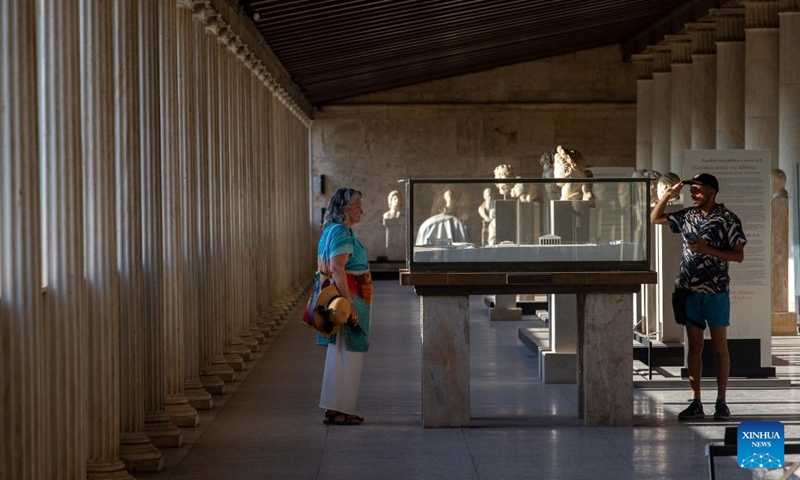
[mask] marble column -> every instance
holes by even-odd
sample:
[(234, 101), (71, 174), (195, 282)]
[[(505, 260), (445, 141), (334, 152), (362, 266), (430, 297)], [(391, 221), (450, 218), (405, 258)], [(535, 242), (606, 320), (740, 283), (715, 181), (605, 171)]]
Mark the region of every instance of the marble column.
[(717, 44), (717, 73), (716, 126), (717, 136), (716, 149), (744, 149), (744, 88), (745, 54), (744, 29), (744, 8), (723, 8), (711, 10), (717, 26), (716, 40)]
[(469, 296), (420, 296), (420, 315), (422, 340), (422, 393), (423, 427), (459, 427), (468, 426), (470, 419), (470, 375)]
[[(43, 346), (44, 384), (53, 387), (39, 393), (44, 405), (43, 425), (48, 427), (44, 449), (47, 460), (43, 462), (42, 479), (61, 477), (85, 478), (86, 414), (77, 407), (86, 404), (86, 381), (84, 375), (86, 367), (86, 287), (83, 278), (84, 255), (83, 250), (81, 153), (80, 82), (80, 62), (64, 61), (79, 51), (79, 0), (61, 2), (39, 1), (39, 40), (36, 52), (40, 62), (39, 97), (44, 108), (39, 119), (39, 127), (47, 133), (47, 140), (41, 143), (41, 165), (45, 176), (43, 205), (44, 221), (43, 232), (45, 263), (43, 283), (47, 286), (43, 307), (43, 317), (47, 327), (41, 330)], [(0, 478), (34, 478), (8, 473), (0, 466)], [(36, 148), (29, 150), (31, 166), (36, 163)], [(56, 236), (46, 232), (58, 232), (59, 241), (45, 241)], [(0, 355), (3, 365), (9, 365), (7, 358)], [(3, 65), (12, 65), (7, 59), (2, 59)], [(2, 191), (9, 188), (0, 181)], [(20, 344), (24, 342), (12, 341), (9, 345)], [(4, 164), (0, 171), (9, 172)], [(19, 33), (11, 29), (11, 36)], [(13, 82), (21, 87), (24, 82)], [(0, 206), (0, 219), (4, 215)], [(0, 463), (7, 463), (1, 456)]]
[(259, 307), (262, 313), (262, 327), (268, 327), (273, 333), (277, 328), (277, 322), (270, 308), (275, 299), (271, 277), (274, 265), (271, 261), (272, 249), (271, 221), (273, 216), (270, 200), (273, 194), (272, 189), (273, 176), (272, 153), (273, 142), (271, 133), (272, 115), (272, 94), (269, 88), (269, 83), (272, 76), (264, 66), (259, 78), (262, 83), (259, 110), (259, 125), (264, 125), (268, 133), (259, 135), (262, 139), (262, 151), (259, 157), (262, 168), (262, 178), (259, 191), (260, 195), (261, 212), (260, 217), (262, 231), (260, 240), (263, 250), (263, 256), (259, 272), (261, 276), (260, 284)]
[(200, 293), (198, 282), (199, 275), (198, 234), (198, 186), (197, 165), (200, 161), (197, 150), (197, 125), (199, 121), (195, 109), (195, 92), (197, 79), (195, 75), (195, 54), (193, 10), (194, 6), (193, 0), (177, 0), (177, 82), (178, 104), (178, 131), (181, 186), (181, 203), (182, 230), (183, 320), (183, 388), (190, 405), (196, 409), (210, 409), (214, 406), (211, 394), (205, 390), (200, 380), (199, 310), (198, 306)]
[(253, 352), (257, 352), (260, 348), (259, 343), (250, 328), (252, 320), (250, 316), (250, 275), (249, 228), (248, 224), (249, 210), (249, 164), (251, 160), (251, 153), (249, 149), (249, 136), (247, 130), (249, 123), (248, 113), (251, 103), (248, 97), (249, 89), (248, 80), (250, 73), (247, 63), (249, 50), (240, 37), (236, 37), (231, 47), (234, 60), (236, 107), (235, 114), (237, 138), (236, 186), (234, 190), (236, 197), (237, 234), (238, 252), (237, 259), (240, 267), (237, 274), (239, 301), (239, 312), (237, 316), (239, 320), (239, 336), (247, 347)]
[(221, 59), (218, 44), (219, 28), (225, 24), (219, 20), (219, 15), (209, 6), (205, 6), (205, 44), (207, 63), (205, 78), (208, 83), (208, 128), (209, 152), (208, 169), (209, 235), (210, 261), (209, 268), (210, 300), (212, 304), (210, 309), (211, 339), (209, 350), (212, 371), (225, 382), (235, 381), (235, 372), (223, 353), (226, 342), (227, 314), (224, 248), (224, 221), (221, 188), (221, 170), (223, 155), (222, 130), (221, 126), (223, 111), (221, 102), (224, 96), (224, 89), (221, 85)]
[(140, 139), (142, 195), (143, 283), (143, 304), (145, 347), (144, 359), (145, 431), (156, 447), (179, 447), (182, 443), (182, 433), (165, 411), (166, 390), (164, 356), (163, 267), (162, 221), (161, 140), (159, 97), (158, 26), (158, 0), (138, 0), (139, 53)]
[[(0, 362), (4, 367), (1, 395), (3, 405), (0, 416), (0, 478), (42, 480), (50, 478), (44, 468), (56, 451), (51, 451), (51, 443), (45, 436), (45, 415), (51, 415), (45, 399), (52, 403), (57, 400), (46, 393), (44, 382), (53, 375), (44, 369), (41, 359), (46, 353), (42, 338), (45, 331), (42, 304), (42, 244), (40, 190), (40, 161), (37, 88), (37, 33), (36, 2), (13, 0), (0, 3), (0, 63), (4, 72), (0, 77), (0, 173), (0, 269), (0, 346)], [(78, 395), (64, 401), (82, 400), (79, 383), (69, 387)], [(82, 452), (80, 445), (63, 453), (68, 457)], [(68, 467), (75, 458), (63, 458)], [(74, 154), (78, 146), (76, 137), (72, 146)], [(66, 312), (75, 319), (79, 312)], [(81, 470), (74, 464), (71, 473)]]
[(772, 217), (771, 260), (772, 275), (771, 290), (772, 335), (797, 335), (797, 318), (796, 313), (788, 311), (788, 290), (789, 268), (788, 256), (789, 246), (788, 241), (789, 237), (788, 222), (789, 209), (788, 192), (785, 188), (786, 182), (786, 175), (781, 169), (772, 169), (771, 174), (772, 186), (771, 213)]
[(162, 207), (163, 231), (163, 307), (165, 327), (164, 336), (166, 390), (165, 409), (175, 424), (182, 427), (195, 427), (198, 423), (198, 412), (190, 405), (183, 388), (184, 346), (183, 334), (184, 324), (183, 301), (184, 287), (182, 252), (181, 173), (179, 113), (177, 63), (177, 8), (174, 2), (159, 2), (158, 7), (160, 105), (161, 117)]
[(244, 369), (244, 361), (250, 360), (250, 350), (246, 348), (236, 334), (237, 326), (235, 315), (235, 289), (231, 284), (234, 257), (232, 209), (231, 178), (231, 164), (234, 158), (231, 148), (235, 132), (231, 127), (232, 105), (231, 59), (228, 50), (228, 39), (232, 34), (228, 25), (218, 16), (217, 34), (219, 66), (219, 87), (218, 91), (220, 114), (219, 124), (220, 132), (220, 152), (218, 156), (220, 205), (220, 235), (222, 240), (221, 271), (223, 280), (220, 285), (223, 301), (225, 346), (223, 350), (225, 359), (234, 370), (240, 371)]
[[(794, 202), (795, 195), (794, 188), (796, 179), (795, 166), (800, 158), (800, 94), (800, 30), (800, 0), (779, 0), (780, 35), (779, 68), (779, 168), (784, 171), (788, 178), (787, 185), (790, 201)], [(790, 232), (795, 232), (797, 220), (793, 214), (789, 219)]]
[[(193, 42), (198, 50), (194, 65), (194, 80), (196, 84), (195, 100), (196, 122), (195, 121), (197, 158), (195, 165), (198, 182), (197, 196), (198, 220), (198, 288), (201, 293), (198, 300), (199, 366), (199, 378), (204, 388), (213, 395), (223, 395), (225, 391), (224, 380), (218, 375), (213, 362), (216, 353), (215, 336), (216, 321), (213, 282), (212, 220), (213, 210), (210, 200), (211, 164), (215, 147), (212, 116), (217, 114), (216, 93), (212, 88), (208, 74), (214, 51), (206, 34), (206, 25), (213, 16), (208, 0), (195, 1), (193, 8), (194, 22)], [(218, 363), (234, 373), (221, 356), (222, 346), (220, 342)]]
[[(686, 28), (692, 38), (692, 74), (691, 149), (716, 149), (716, 80), (717, 76), (716, 37), (716, 23), (689, 23)], [(681, 176), (683, 172), (674, 172)]]
[(267, 343), (271, 343), (273, 339), (272, 331), (273, 321), (269, 319), (268, 270), (267, 220), (268, 212), (265, 201), (269, 187), (267, 183), (268, 149), (268, 142), (269, 136), (260, 134), (261, 130), (268, 124), (267, 117), (268, 112), (266, 99), (269, 92), (264, 84), (265, 80), (266, 67), (259, 62), (255, 69), (257, 75), (254, 93), (253, 116), (254, 117), (252, 134), (256, 140), (254, 155), (256, 160), (255, 165), (256, 182), (254, 203), (255, 203), (254, 219), (256, 230), (255, 235), (256, 257), (256, 293), (255, 300), (258, 317), (257, 325), (267, 338)]
[(767, 149), (771, 151), (771, 168), (778, 168), (779, 162), (779, 34), (778, 0), (746, 0), (744, 4), (745, 10), (745, 124), (745, 149)]
[(161, 453), (151, 442), (145, 432), (145, 398), (142, 386), (144, 379), (144, 339), (142, 241), (141, 208), (141, 171), (139, 102), (137, 24), (137, 7), (134, 1), (115, 0), (114, 4), (114, 79), (115, 107), (114, 111), (115, 155), (117, 162), (116, 179), (117, 251), (117, 269), (119, 273), (120, 365), (120, 413), (121, 417), (120, 456), (128, 471), (159, 471), (164, 467)]
[(85, 273), (88, 294), (87, 309), (88, 331), (87, 358), (88, 392), (86, 409), (88, 413), (87, 471), (88, 479), (130, 478), (119, 456), (120, 428), (119, 393), (120, 371), (118, 351), (119, 345), (119, 279), (117, 271), (117, 260), (115, 200), (115, 153), (113, 84), (114, 80), (113, 35), (113, 3), (84, 0), (80, 4), (81, 19), (81, 94), (83, 137), (83, 160), (84, 207)]
[[(670, 136), (671, 140), (670, 147), (670, 167), (668, 171), (681, 176), (683, 169), (683, 160), (684, 150), (691, 149), (692, 115), (692, 76), (691, 35), (667, 35), (666, 38), (671, 50), (670, 58), (671, 70), (671, 101)], [(667, 172), (661, 171), (662, 174)]]
[(652, 144), (653, 148), (652, 159), (652, 170), (662, 173), (669, 171), (671, 160), (671, 73), (670, 62), (671, 50), (669, 46), (650, 46), (650, 50), (653, 55), (653, 109)]
[(249, 281), (247, 285), (249, 297), (249, 312), (248, 316), (249, 330), (254, 339), (260, 344), (268, 344), (267, 337), (261, 330), (257, 324), (259, 313), (257, 300), (259, 295), (258, 284), (258, 266), (260, 252), (258, 214), (258, 193), (259, 169), (258, 164), (259, 142), (261, 137), (258, 133), (257, 111), (258, 101), (258, 84), (257, 71), (261, 66), (253, 53), (249, 49), (244, 63), (248, 69), (246, 81), (247, 102), (245, 108), (247, 120), (245, 132), (249, 155), (246, 177), (248, 184), (248, 192), (246, 204), (248, 212), (247, 218), (248, 258)]
[(638, 54), (631, 57), (637, 69), (637, 131), (636, 169), (652, 169), (653, 115), (653, 58), (652, 54)]

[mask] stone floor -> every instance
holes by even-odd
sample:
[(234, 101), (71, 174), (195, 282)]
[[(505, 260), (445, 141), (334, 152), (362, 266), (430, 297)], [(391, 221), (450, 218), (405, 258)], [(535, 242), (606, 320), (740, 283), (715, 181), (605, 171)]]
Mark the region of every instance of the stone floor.
[[(797, 338), (776, 338), (773, 345), (779, 375), (792, 380), (790, 388), (735, 388), (727, 394), (734, 418), (731, 422), (698, 421), (680, 424), (675, 417), (690, 394), (684, 389), (635, 389), (635, 426), (631, 428), (586, 428), (578, 418), (575, 385), (544, 385), (537, 377), (537, 356), (518, 340), (518, 329), (530, 322), (490, 322), (482, 297), (471, 297), (471, 428), (458, 429), (422, 429), (421, 424), (419, 300), (410, 287), (400, 287), (396, 280), (376, 281), (373, 317), (372, 348), (366, 359), (358, 409), (367, 421), (361, 426), (324, 426), (318, 403), (325, 351), (315, 346), (312, 333), (297, 321), (289, 321), (272, 344), (247, 365), (244, 377), (229, 385), (229, 394), (215, 398), (215, 410), (201, 412), (200, 427), (185, 430), (185, 446), (164, 451), (165, 467), (159, 474), (135, 474), (140, 479), (176, 480), (279, 479), (337, 480), (342, 479), (645, 479), (707, 479), (704, 444), (723, 439), (724, 428), (745, 420), (776, 420), (784, 422), (787, 440), (800, 439), (800, 343)], [(750, 479), (753, 472), (738, 468), (733, 457), (717, 461), (717, 479)], [(715, 392), (707, 391), (709, 401)], [(800, 460), (789, 456), (787, 462)]]

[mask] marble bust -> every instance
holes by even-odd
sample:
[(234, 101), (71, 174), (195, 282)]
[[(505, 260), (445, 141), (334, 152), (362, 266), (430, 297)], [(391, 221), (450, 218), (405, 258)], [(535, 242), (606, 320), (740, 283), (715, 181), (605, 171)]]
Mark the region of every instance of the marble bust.
[[(572, 150), (564, 150), (562, 146), (558, 146), (554, 158), (553, 166), (554, 170), (553, 174), (555, 179), (562, 178), (586, 178), (586, 169), (585, 160), (579, 152)], [(558, 183), (561, 188), (561, 193), (560, 200), (583, 200), (584, 193), (580, 183)]]
[(388, 195), (388, 204), (389, 210), (383, 214), (383, 219), (387, 220), (400, 218), (401, 214), (400, 208), (401, 204), (400, 194), (398, 190), (392, 190)]
[(771, 169), (771, 185), (772, 197), (773, 199), (782, 198), (788, 198), (788, 192), (785, 188), (786, 182), (787, 181), (786, 174), (780, 169)]
[[(659, 176), (656, 185), (656, 191), (655, 202), (659, 201), (664, 196), (668, 190), (670, 188), (681, 181), (678, 175), (672, 172), (668, 172)], [(668, 204), (671, 204), (680, 198), (680, 192), (678, 192), (668, 199)]]
[[(515, 177), (514, 169), (512, 165), (504, 164), (502, 165), (498, 165), (494, 170), (494, 178), (499, 179), (510, 179)], [(513, 187), (513, 185), (509, 183), (499, 183), (494, 185), (498, 188), (499, 193), (505, 198), (511, 191)]]
[[(554, 150), (550, 150), (542, 155), (540, 159), (540, 164), (542, 167), (542, 178), (546, 179), (550, 179), (554, 178), (554, 158), (556, 151)], [(560, 187), (554, 183), (545, 183), (546, 200), (558, 200), (560, 197)]]
[(530, 185), (530, 188), (526, 188), (526, 185), (523, 183), (516, 183), (512, 188), (511, 197), (517, 199), (521, 202), (531, 202), (537, 197), (538, 193), (538, 186), (535, 184)]

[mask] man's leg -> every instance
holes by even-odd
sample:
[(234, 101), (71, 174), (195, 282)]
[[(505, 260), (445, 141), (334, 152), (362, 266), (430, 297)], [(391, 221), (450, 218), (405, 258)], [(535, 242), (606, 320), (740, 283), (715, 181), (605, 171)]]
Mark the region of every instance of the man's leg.
[(698, 327), (692, 326), (687, 326), (687, 333), (689, 349), (687, 357), (687, 364), (691, 389), (692, 391), (693, 399), (701, 399), (701, 394), (702, 357), (703, 343), (703, 334), (704, 330)]
[(730, 366), (729, 354), (727, 340), (727, 327), (711, 327), (710, 331), (712, 343), (714, 349), (716, 361), (716, 374), (719, 399), (724, 399), (726, 395)]

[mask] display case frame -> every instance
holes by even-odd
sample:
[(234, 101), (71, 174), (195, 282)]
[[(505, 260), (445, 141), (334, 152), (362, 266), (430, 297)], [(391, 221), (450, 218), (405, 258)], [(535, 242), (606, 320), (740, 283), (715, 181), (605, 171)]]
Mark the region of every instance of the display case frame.
[[(412, 178), (404, 181), (406, 190), (406, 267), (409, 272), (583, 272), (646, 271), (650, 269), (651, 247), (649, 216), (651, 197), (651, 184), (648, 178), (596, 178), (562, 179), (523, 178), (505, 179), (492, 178), (472, 179), (436, 178)], [(471, 214), (478, 215), (477, 192), (503, 184), (507, 185), (522, 184), (525, 191), (538, 190), (538, 201), (525, 202), (506, 196), (501, 203), (494, 203), (496, 215), (501, 207), (514, 209), (513, 202), (517, 204), (517, 224), (526, 223), (518, 217), (524, 203), (536, 204), (540, 216), (538, 239), (524, 241), (518, 225), (516, 241), (501, 240), (492, 245), (478, 244), (475, 240), (459, 242), (440, 237), (420, 237), (423, 223), (437, 217), (435, 204), (437, 194), (449, 190), (452, 198), (454, 189), (466, 192), (455, 196), (473, 199), (462, 206)], [(583, 218), (589, 221), (589, 240), (584, 233), (577, 234), (567, 242), (556, 245), (543, 245), (541, 237), (548, 235), (565, 217), (552, 213), (562, 207), (575, 212), (571, 225)], [(581, 184), (592, 185), (590, 190), (602, 191), (605, 198), (597, 197), (593, 202), (582, 200), (549, 200), (547, 192), (555, 183), (559, 189), (571, 186), (580, 189)], [(619, 217), (618, 231), (623, 232), (619, 240), (602, 239), (597, 229), (598, 225), (614, 224), (614, 215)], [(608, 192), (619, 192), (616, 205)], [(529, 239), (537, 236), (534, 226), (533, 233), (523, 236)], [(451, 199), (456, 204), (465, 203), (461, 198)], [(604, 214), (607, 219), (602, 222), (596, 219)], [(443, 225), (445, 230), (459, 228)], [(451, 217), (444, 220), (457, 224)], [(482, 230), (480, 241), (486, 240)], [(556, 224), (550, 222), (557, 217)]]

